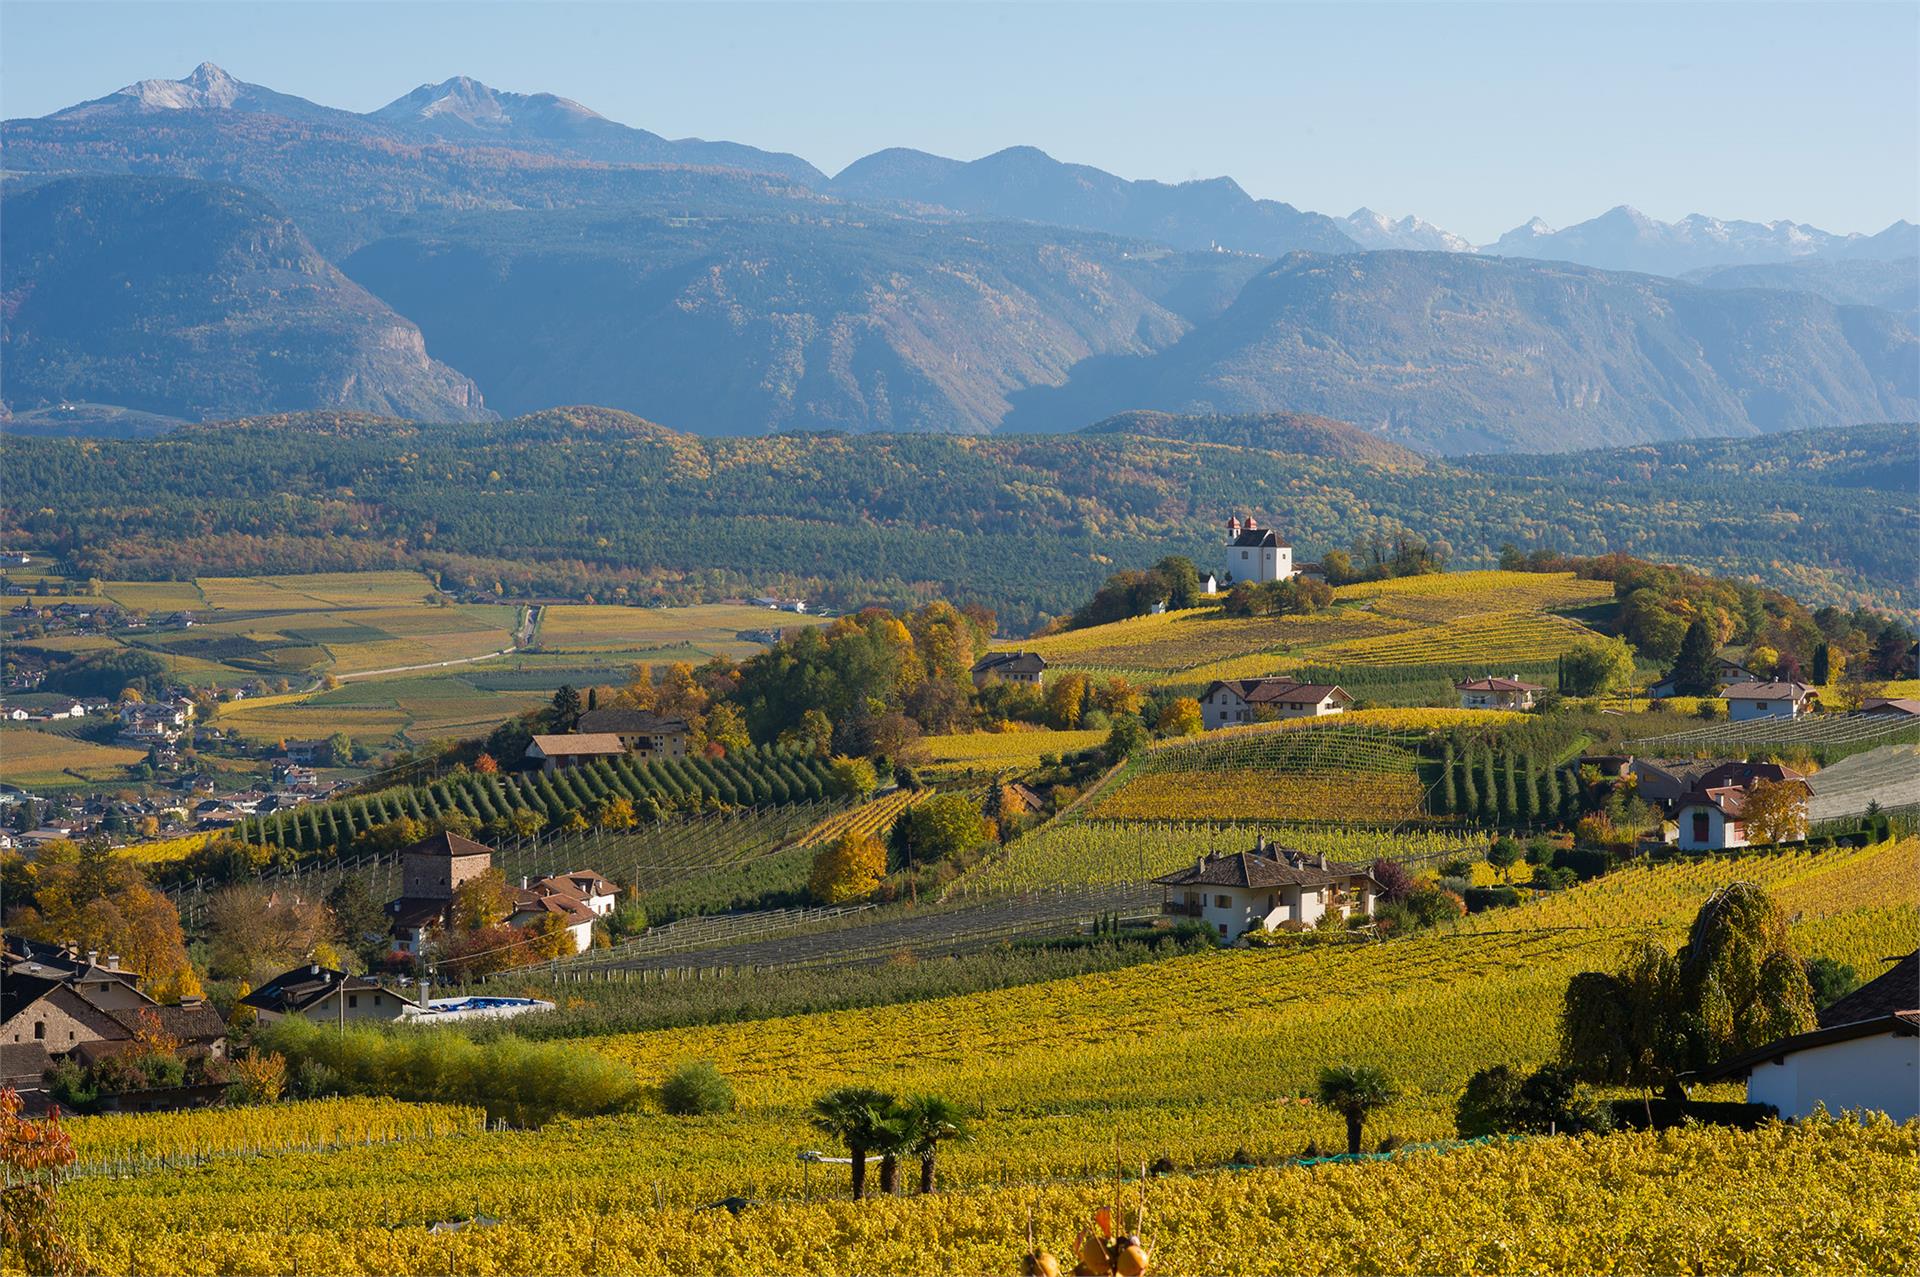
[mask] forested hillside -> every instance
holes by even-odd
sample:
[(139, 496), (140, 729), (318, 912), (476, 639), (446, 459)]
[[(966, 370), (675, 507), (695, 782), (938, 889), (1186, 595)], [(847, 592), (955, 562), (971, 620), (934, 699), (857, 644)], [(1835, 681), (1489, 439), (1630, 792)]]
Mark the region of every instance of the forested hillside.
[(62, 554), (79, 574), (126, 578), (413, 565), (440, 572), (445, 585), (619, 599), (694, 599), (778, 588), (834, 604), (960, 597), (996, 608), (1010, 632), (1079, 604), (1114, 567), (1143, 567), (1176, 552), (1210, 565), (1228, 512), (1252, 513), (1291, 536), (1301, 559), (1404, 528), (1446, 546), (1457, 565), (1491, 562), (1503, 543), (1581, 553), (1620, 551), (1766, 579), (1822, 600), (1912, 604), (1914, 427), (1879, 426), (1559, 456), (1513, 456), (1400, 466), (1224, 445), (1125, 435), (966, 437), (824, 434), (703, 440), (604, 409), (567, 409), (494, 423), (424, 426), (363, 417), (312, 415), (190, 428), (155, 442), (6, 438), (0, 448), (11, 481), (0, 536)]

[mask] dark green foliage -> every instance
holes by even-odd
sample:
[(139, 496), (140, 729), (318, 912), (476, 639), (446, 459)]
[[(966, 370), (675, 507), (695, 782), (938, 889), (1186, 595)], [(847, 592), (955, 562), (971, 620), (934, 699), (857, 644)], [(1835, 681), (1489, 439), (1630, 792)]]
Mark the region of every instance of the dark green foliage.
[(1505, 884), (1488, 887), (1469, 887), (1462, 893), (1469, 913), (1477, 913), (1490, 909), (1517, 905), (1521, 899), (1520, 893), (1515, 887)]
[(151, 653), (132, 649), (116, 649), (85, 654), (51, 668), (42, 684), (42, 690), (76, 696), (118, 699), (126, 689), (133, 688), (144, 692), (157, 689), (166, 670), (165, 661)]
[(1717, 646), (1712, 630), (1705, 620), (1697, 619), (1688, 624), (1670, 675), (1677, 694), (1685, 696), (1706, 696), (1714, 694), (1719, 689), (1713, 664)]
[(1489, 748), (1481, 754), (1478, 788), (1480, 803), (1478, 813), (1483, 823), (1491, 825), (1497, 822), (1501, 814), (1500, 792), (1496, 777), (1494, 752)]
[(735, 1105), (735, 1096), (730, 1083), (710, 1061), (698, 1061), (681, 1066), (668, 1076), (659, 1086), (659, 1101), (664, 1112), (677, 1116), (703, 1116), (731, 1112)]
[(1456, 1107), (1456, 1124), (1462, 1139), (1495, 1134), (1568, 1135), (1607, 1131), (1614, 1125), (1611, 1109), (1580, 1094), (1576, 1079), (1570, 1071), (1548, 1063), (1522, 1079), (1504, 1064), (1474, 1073)]
[(1858, 988), (1862, 982), (1853, 967), (1830, 958), (1817, 956), (1804, 959), (1804, 966), (1814, 1005), (1818, 1009), (1822, 1009)]
[(1456, 760), (1453, 748), (1450, 743), (1443, 748), (1440, 783), (1436, 794), (1438, 814), (1446, 815), (1461, 810), (1456, 774)]

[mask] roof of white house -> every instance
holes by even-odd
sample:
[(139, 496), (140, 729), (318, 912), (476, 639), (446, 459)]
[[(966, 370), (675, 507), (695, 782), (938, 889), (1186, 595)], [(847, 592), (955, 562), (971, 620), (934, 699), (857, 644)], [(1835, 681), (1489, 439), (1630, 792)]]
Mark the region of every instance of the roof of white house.
[(1792, 681), (1746, 681), (1727, 685), (1723, 691), (1723, 696), (1728, 699), (1757, 700), (1788, 700), (1797, 701), (1807, 698), (1811, 689), (1805, 684)]
[(1545, 690), (1543, 686), (1530, 683), (1511, 678), (1489, 676), (1484, 678), (1468, 680), (1454, 685), (1457, 691), (1527, 691), (1536, 692)]
[(1214, 853), (1197, 859), (1194, 865), (1152, 879), (1154, 883), (1170, 886), (1219, 886), (1258, 889), (1285, 886), (1318, 887), (1345, 882), (1357, 877), (1371, 878), (1370, 865), (1330, 862), (1324, 855), (1310, 856), (1296, 849), (1267, 844), (1262, 840), (1250, 851), (1235, 853)]
[(1330, 696), (1351, 701), (1352, 697), (1337, 685), (1302, 683), (1279, 677), (1216, 681), (1201, 694), (1204, 699), (1220, 689), (1230, 690), (1246, 702), (1254, 704), (1299, 700), (1318, 704)]

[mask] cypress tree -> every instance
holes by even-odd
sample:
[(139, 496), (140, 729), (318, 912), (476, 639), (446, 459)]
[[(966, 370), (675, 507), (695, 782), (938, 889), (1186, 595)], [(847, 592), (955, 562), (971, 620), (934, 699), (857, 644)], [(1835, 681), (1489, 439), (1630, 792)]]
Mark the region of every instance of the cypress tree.
[(1530, 754), (1520, 754), (1519, 759), (1521, 773), (1518, 779), (1518, 801), (1517, 815), (1521, 824), (1530, 826), (1537, 822), (1539, 811), (1539, 797), (1537, 791), (1537, 774)]
[(1469, 755), (1463, 758), (1461, 766), (1461, 781), (1459, 814), (1471, 817), (1478, 815), (1479, 805), (1479, 795), (1475, 780), (1472, 757)]
[(1516, 772), (1518, 764), (1517, 756), (1512, 751), (1502, 751), (1503, 772), (1501, 796), (1501, 818), (1504, 823), (1510, 825), (1516, 823), (1519, 817), (1518, 791)]
[(1558, 772), (1555, 768), (1547, 767), (1541, 779), (1542, 790), (1538, 811), (1543, 822), (1557, 818), (1561, 805), (1561, 798)]
[(1570, 828), (1578, 817), (1580, 795), (1578, 777), (1571, 769), (1563, 769), (1560, 776), (1560, 814), (1562, 823)]
[(1443, 752), (1441, 784), (1438, 793), (1438, 814), (1452, 814), (1458, 810), (1458, 798), (1455, 771), (1456, 760), (1452, 746), (1448, 743)]
[(1496, 777), (1494, 751), (1489, 747), (1483, 754), (1481, 760), (1480, 793), (1480, 813), (1483, 823), (1492, 824), (1497, 823), (1499, 812), (1499, 789)]

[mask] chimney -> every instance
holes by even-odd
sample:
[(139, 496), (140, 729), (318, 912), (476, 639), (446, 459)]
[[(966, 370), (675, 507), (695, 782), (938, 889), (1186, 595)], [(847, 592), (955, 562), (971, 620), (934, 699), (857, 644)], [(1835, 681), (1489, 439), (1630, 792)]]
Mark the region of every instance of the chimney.
[(321, 969), (318, 963), (311, 963), (309, 969), (310, 975), (317, 976), (320, 974)]
[(1207, 863), (1208, 857), (1203, 855), (1196, 858), (1196, 871), (1201, 871), (1205, 869)]
[(423, 976), (419, 983), (419, 1006), (423, 1011), (431, 1009), (431, 976)]
[(120, 971), (120, 956), (117, 954), (109, 954), (107, 960), (107, 966), (109, 970), (116, 971)]
[(87, 964), (90, 967), (97, 965), (99, 954), (98, 949), (91, 949), (86, 952)]
[(1318, 856), (1318, 867), (1322, 870), (1328, 869), (1329, 865), (1328, 858), (1324, 852)]

